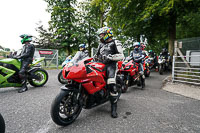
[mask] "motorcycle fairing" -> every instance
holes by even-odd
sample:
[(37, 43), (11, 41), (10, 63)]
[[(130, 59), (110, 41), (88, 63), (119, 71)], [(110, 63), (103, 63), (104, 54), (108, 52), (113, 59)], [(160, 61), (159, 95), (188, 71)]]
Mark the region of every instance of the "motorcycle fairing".
[(21, 62), (19, 60), (10, 58), (6, 58), (8, 59), (2, 59), (1, 58), (0, 63), (11, 64), (15, 66), (16, 67), (18, 68), (16, 69), (20, 69), (21, 67)]
[(31, 67), (36, 65), (43, 61), (45, 58), (46, 57), (42, 57), (40, 58), (36, 58), (31, 65)]
[(22, 85), (23, 84), (15, 83), (9, 83), (5, 82), (5, 83), (0, 84), (0, 88), (9, 87), (21, 87)]
[(93, 94), (98, 91), (102, 89), (103, 89), (103, 88), (106, 84), (105, 80), (104, 79), (103, 75), (105, 75), (105, 72), (101, 72), (94, 69), (95, 68), (90, 67), (90, 68), (92, 71), (92, 72), (87, 74), (87, 78), (91, 81), (89, 82), (81, 84), (87, 89), (85, 90), (87, 90), (89, 94)]
[(6, 80), (13, 75), (15, 74), (15, 71), (12, 70), (4, 67), (2, 66), (0, 66), (0, 84), (2, 84), (8, 81)]
[[(87, 90), (89, 94), (93, 94), (98, 91), (102, 89), (106, 84), (105, 79), (104, 81), (104, 77), (106, 74), (105, 69), (105, 65), (101, 63), (88, 62), (88, 60), (83, 60), (85, 61), (82, 61), (69, 68), (65, 67), (63, 71), (63, 76), (67, 79), (71, 79), (82, 84), (83, 87)], [(87, 63), (85, 65), (86, 61)]]

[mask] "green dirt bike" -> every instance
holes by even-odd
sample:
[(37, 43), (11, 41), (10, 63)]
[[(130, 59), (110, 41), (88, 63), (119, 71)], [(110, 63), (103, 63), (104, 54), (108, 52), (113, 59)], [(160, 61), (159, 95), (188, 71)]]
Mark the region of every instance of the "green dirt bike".
[[(1, 59), (0, 62), (0, 88), (9, 87), (20, 87), (22, 86), (20, 76), (19, 78), (19, 74), (18, 74), (21, 67), (21, 63), (20, 59), (6, 58), (8, 59)], [(34, 60), (32, 64), (30, 64), (26, 72), (25, 73), (27, 77), (28, 82), (33, 86), (36, 87), (40, 87), (44, 85), (48, 80), (48, 73), (43, 69), (38, 66), (39, 63), (45, 59), (43, 56), (42, 58), (38, 58)]]

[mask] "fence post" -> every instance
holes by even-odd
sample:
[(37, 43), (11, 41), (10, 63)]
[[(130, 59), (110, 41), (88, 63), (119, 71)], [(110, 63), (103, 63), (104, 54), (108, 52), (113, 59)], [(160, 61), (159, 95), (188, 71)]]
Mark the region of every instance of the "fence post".
[(174, 71), (175, 67), (175, 56), (173, 56), (173, 60), (172, 69), (172, 82), (174, 82), (174, 77), (175, 75), (174, 73), (175, 69)]
[(56, 66), (57, 64), (57, 70), (59, 65), (58, 60), (58, 49), (56, 55), (57, 53), (56, 64), (57, 62)]

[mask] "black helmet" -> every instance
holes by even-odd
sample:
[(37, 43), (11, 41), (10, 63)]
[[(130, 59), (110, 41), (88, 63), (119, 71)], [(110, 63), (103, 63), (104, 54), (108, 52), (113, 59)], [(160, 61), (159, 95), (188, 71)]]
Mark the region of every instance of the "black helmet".
[(162, 51), (162, 53), (168, 53), (168, 50), (165, 48), (163, 48)]

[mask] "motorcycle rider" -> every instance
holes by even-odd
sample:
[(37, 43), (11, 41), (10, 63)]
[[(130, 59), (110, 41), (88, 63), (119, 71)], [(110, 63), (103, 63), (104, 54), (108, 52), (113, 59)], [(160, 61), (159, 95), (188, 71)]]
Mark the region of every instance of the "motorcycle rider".
[(156, 55), (154, 51), (153, 50), (149, 50), (148, 53), (149, 53), (149, 57), (153, 58), (154, 64), (154, 66), (153, 67), (157, 69), (158, 69), (158, 60)]
[(69, 62), (72, 60), (72, 55), (68, 55), (70, 56), (67, 56), (65, 60), (62, 64), (62, 68)]
[(130, 57), (133, 57), (131, 58), (135, 61), (133, 62), (139, 63), (139, 70), (141, 75), (145, 74), (144, 73), (143, 70), (143, 66), (142, 61), (145, 57), (144, 54), (143, 54), (141, 49), (140, 48), (140, 43), (139, 42), (135, 42), (133, 45), (134, 50), (132, 52), (131, 50)]
[(170, 60), (171, 60), (170, 55), (168, 52), (169, 51), (165, 48), (163, 48), (161, 54), (160, 52), (159, 58), (160, 60), (163, 56), (165, 58), (168, 64), (166, 70), (170, 69), (169, 68)]
[(146, 46), (144, 43), (140, 43), (140, 47), (142, 51), (142, 53), (143, 53), (145, 57), (149, 55), (147, 51), (145, 50)]
[(106, 65), (106, 73), (108, 78), (107, 81), (108, 88), (110, 92), (110, 96), (109, 97), (111, 105), (111, 117), (116, 118), (118, 117), (117, 110), (117, 102), (119, 98), (118, 89), (117, 91), (116, 85), (116, 81), (117, 65), (117, 61), (121, 60), (124, 58), (122, 46), (120, 42), (113, 39), (113, 36), (112, 29), (108, 27), (101, 27), (97, 32), (97, 33), (99, 37), (100, 43), (98, 47), (97, 52), (95, 56), (96, 58), (97, 56), (98, 60)]
[(79, 51), (76, 53), (71, 62), (77, 63), (79, 61), (87, 57), (89, 57), (88, 49), (87, 51), (86, 49), (86, 45), (84, 44), (80, 44), (79, 47)]
[(24, 34), (20, 36), (22, 38), (21, 43), (24, 44), (21, 52), (18, 56), (12, 57), (16, 59), (21, 59), (21, 68), (19, 72), (19, 77), (21, 78), (22, 84), (22, 88), (17, 92), (20, 93), (24, 92), (28, 90), (27, 85), (27, 78), (25, 74), (26, 71), (31, 63), (32, 63), (35, 50), (35, 46), (29, 42), (33, 41), (32, 40), (32, 36), (30, 35)]
[(169, 54), (167, 49), (165, 48), (163, 48), (161, 53), (160, 54), (159, 58), (160, 57), (165, 57), (165, 59), (169, 60), (170, 58), (170, 54)]
[(153, 50), (149, 50), (148, 53), (150, 57), (155, 58), (156, 56), (155, 52)]

